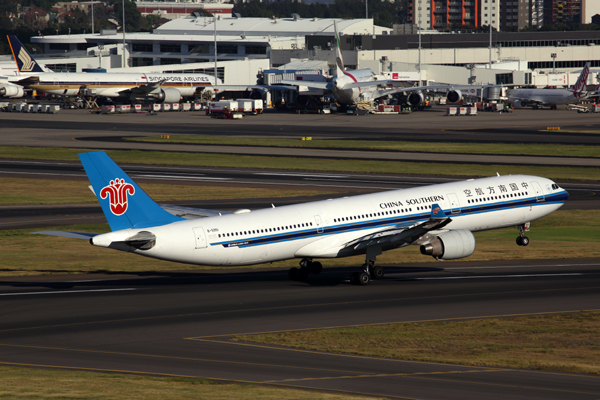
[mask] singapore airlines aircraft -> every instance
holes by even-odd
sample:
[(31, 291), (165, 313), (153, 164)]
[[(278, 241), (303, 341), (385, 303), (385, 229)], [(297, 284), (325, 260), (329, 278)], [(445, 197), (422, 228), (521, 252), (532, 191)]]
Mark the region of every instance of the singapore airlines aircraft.
[[(213, 76), (202, 74), (188, 74), (130, 73), (49, 73), (44, 71), (15, 36), (9, 35), (8, 37), (12, 52), (19, 71), (26, 74), (22, 76), (11, 77), (8, 82), (27, 88), (35, 89), (47, 93), (65, 96), (75, 96), (88, 95), (108, 97), (122, 97), (131, 100), (136, 100), (148, 98), (158, 102), (165, 102), (170, 103), (179, 102), (182, 97), (193, 97), (200, 88), (222, 83), (220, 79), (215, 80)], [(14, 88), (6, 84), (0, 93), (13, 98)]]
[(475, 249), (475, 238), (471, 232), (514, 226), (521, 230), (516, 244), (526, 246), (530, 240), (523, 234), (529, 222), (547, 215), (561, 207), (568, 198), (568, 193), (551, 180), (542, 177), (523, 175), (499, 176), (356, 196), (252, 211), (244, 209), (232, 213), (161, 205), (156, 203), (102, 151), (78, 154), (112, 231), (104, 234), (50, 231), (36, 233), (75, 238), (88, 239), (92, 245), (125, 251), (159, 259), (194, 264), (218, 266), (241, 266), (296, 258), (301, 260), (300, 267), (290, 269), (290, 279), (305, 279), (309, 273), (320, 274), (323, 265), (313, 259), (342, 257), (365, 254), (365, 264), (352, 277), (353, 283), (365, 285), (373, 278), (383, 278), (384, 270), (375, 264), (376, 257), (384, 251), (410, 245), (419, 245), (422, 254), (441, 260), (459, 259), (471, 255)]
[(515, 107), (519, 107), (534, 106), (534, 107), (549, 106), (553, 109), (556, 109), (558, 105), (563, 105), (581, 101), (591, 96), (597, 95), (597, 92), (587, 92), (586, 87), (590, 69), (590, 63), (588, 62), (583, 69), (577, 81), (573, 87), (566, 89), (515, 89), (509, 90), (507, 95), (509, 100), (512, 101)]
[(451, 103), (458, 103), (463, 97), (463, 93), (485, 87), (476, 85), (439, 85), (404, 87), (394, 87), (398, 82), (393, 80), (389, 80), (375, 73), (372, 69), (346, 70), (343, 61), (339, 35), (334, 21), (336, 56), (336, 74), (330, 82), (312, 82), (304, 80), (300, 81), (283, 80), (281, 84), (304, 86), (314, 89), (320, 89), (330, 91), (339, 105), (353, 106), (361, 102), (373, 102), (378, 99), (399, 93), (408, 93), (407, 102), (413, 106), (419, 106), (425, 99), (422, 91), (432, 90), (447, 91), (447, 100)]

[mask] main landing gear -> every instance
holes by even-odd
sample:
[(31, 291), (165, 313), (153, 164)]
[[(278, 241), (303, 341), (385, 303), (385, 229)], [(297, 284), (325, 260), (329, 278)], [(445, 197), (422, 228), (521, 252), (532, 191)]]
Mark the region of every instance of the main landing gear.
[(356, 272), (351, 275), (351, 283), (359, 285), (368, 285), (372, 279), (379, 279), (383, 278), (384, 274), (384, 269), (379, 266), (375, 266), (375, 260), (367, 260), (365, 264), (363, 264), (361, 272)]
[(517, 245), (522, 246), (527, 246), (529, 243), (529, 238), (525, 236), (525, 232), (527, 231), (529, 227), (529, 223), (525, 224), (517, 225), (520, 232), (520, 235), (516, 240)]
[(289, 270), (288, 274), (290, 279), (296, 281), (305, 281), (310, 273), (317, 275), (321, 273), (322, 269), (322, 264), (319, 262), (313, 262), (312, 259), (304, 258), (300, 263), (300, 268), (294, 267)]

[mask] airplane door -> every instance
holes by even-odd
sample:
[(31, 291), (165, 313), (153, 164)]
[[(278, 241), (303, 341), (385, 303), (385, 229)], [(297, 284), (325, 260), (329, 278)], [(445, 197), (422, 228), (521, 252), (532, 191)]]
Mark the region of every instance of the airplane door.
[(447, 194), (450, 204), (451, 214), (457, 214), (461, 213), (461, 209), (458, 198), (455, 193), (450, 193), (448, 194)]
[(197, 227), (193, 229), (195, 237), (195, 248), (198, 249), (206, 248), (207, 247), (207, 243), (205, 233), (203, 228), (201, 227)]
[(534, 181), (531, 182), (531, 183), (536, 195), (536, 198), (537, 202), (541, 202), (545, 200), (545, 197), (541, 187), (538, 182)]
[(314, 217), (316, 222), (317, 228), (317, 233), (323, 233), (323, 226), (322, 221), (320, 216), (316, 215)]

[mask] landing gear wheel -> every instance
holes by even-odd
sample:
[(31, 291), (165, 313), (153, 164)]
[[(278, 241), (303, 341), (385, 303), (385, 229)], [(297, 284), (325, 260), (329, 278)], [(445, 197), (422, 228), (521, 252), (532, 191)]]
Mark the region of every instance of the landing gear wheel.
[(382, 267), (376, 266), (378, 267), (373, 267), (371, 270), (371, 278), (375, 279), (379, 279), (383, 278), (384, 274), (384, 270)]
[(289, 269), (288, 274), (290, 280), (294, 281), (298, 280), (299, 269), (295, 267), (293, 267)]
[(368, 273), (364, 272), (362, 272), (358, 273), (356, 280), (357, 279), (356, 283), (360, 285), (368, 285), (370, 282), (370, 276)]
[(312, 262), (310, 265), (310, 272), (316, 275), (317, 275), (321, 273), (323, 268), (321, 263), (319, 262)]
[(520, 237), (519, 236), (516, 240), (516, 243), (520, 246), (526, 246), (529, 244), (529, 240), (528, 237), (524, 236)]

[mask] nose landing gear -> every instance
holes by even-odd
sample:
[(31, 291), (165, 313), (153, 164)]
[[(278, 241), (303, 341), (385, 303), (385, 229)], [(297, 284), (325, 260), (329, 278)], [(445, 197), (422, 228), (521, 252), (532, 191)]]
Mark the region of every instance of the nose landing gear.
[(531, 223), (528, 223), (524, 224), (518, 225), (518, 228), (520, 232), (520, 235), (516, 240), (517, 245), (522, 246), (527, 246), (529, 243), (529, 238), (525, 236), (525, 232), (529, 229), (529, 224)]

